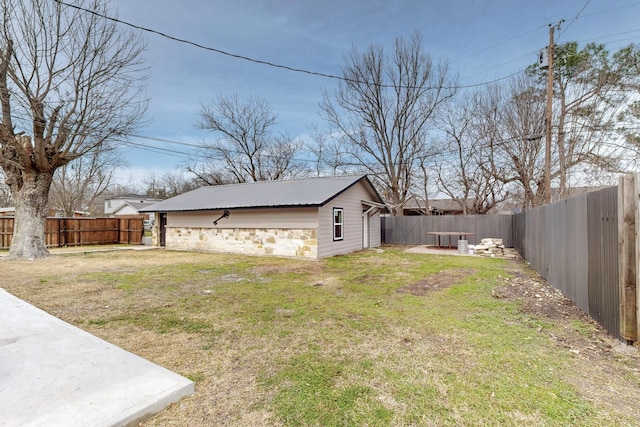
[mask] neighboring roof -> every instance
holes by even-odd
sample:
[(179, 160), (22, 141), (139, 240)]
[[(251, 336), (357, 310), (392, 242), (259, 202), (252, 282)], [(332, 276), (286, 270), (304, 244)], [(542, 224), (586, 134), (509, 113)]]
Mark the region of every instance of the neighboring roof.
[(136, 200), (157, 201), (161, 201), (162, 199), (151, 197), (145, 195), (131, 194), (126, 194), (128, 195), (118, 196), (107, 196), (106, 195), (105, 200)]
[[(463, 205), (462, 201), (451, 199), (435, 199), (429, 201), (431, 209), (436, 209), (446, 211), (463, 211)], [(475, 199), (467, 199), (467, 207), (472, 206)]]
[[(125, 202), (117, 206), (111, 213), (115, 214), (121, 210), (128, 206), (135, 210), (139, 212), (143, 209), (142, 208), (150, 206), (154, 204), (153, 202)], [(160, 201), (162, 199), (156, 199)]]
[(361, 181), (365, 183), (377, 198), (376, 202), (383, 201), (366, 175), (350, 176), (322, 177), (290, 180), (262, 181), (249, 183), (211, 186), (206, 186), (140, 209), (140, 212), (159, 212), (213, 210), (244, 208), (291, 207), (305, 207), (322, 206), (330, 201), (352, 186)]
[[(462, 211), (462, 201), (457, 200), (453, 199), (430, 199), (429, 202), (429, 206), (431, 210), (454, 211)], [(412, 198), (402, 207), (406, 210), (413, 210), (424, 209), (424, 200), (419, 200), (419, 205), (415, 198)], [(472, 207), (475, 200), (474, 198), (470, 198), (466, 200), (468, 209)]]
[(561, 192), (560, 189), (555, 187), (551, 189), (551, 195), (553, 201), (565, 199), (595, 191), (598, 191), (610, 187), (608, 186), (578, 186), (576, 187), (569, 187)]

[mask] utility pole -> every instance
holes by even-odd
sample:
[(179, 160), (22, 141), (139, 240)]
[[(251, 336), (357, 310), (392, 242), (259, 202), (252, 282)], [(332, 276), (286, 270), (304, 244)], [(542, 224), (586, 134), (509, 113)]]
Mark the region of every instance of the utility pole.
[(547, 81), (547, 100), (545, 121), (546, 131), (545, 159), (544, 168), (544, 203), (548, 205), (551, 201), (551, 145), (552, 131), (551, 127), (553, 92), (553, 58), (554, 36), (554, 30), (555, 26), (551, 25), (549, 27), (549, 43), (547, 51), (548, 58)]
[(545, 204), (549, 204), (551, 201), (551, 145), (552, 135), (553, 93), (554, 71), (554, 32), (556, 28), (559, 30), (563, 20), (554, 25), (550, 24), (549, 29), (548, 62), (547, 89), (546, 119), (545, 117), (546, 131), (545, 160), (544, 171), (544, 200)]

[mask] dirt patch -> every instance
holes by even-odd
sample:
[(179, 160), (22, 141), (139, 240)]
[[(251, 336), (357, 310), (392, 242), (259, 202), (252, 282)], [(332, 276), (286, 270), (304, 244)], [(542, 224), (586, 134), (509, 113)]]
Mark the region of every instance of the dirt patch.
[(408, 293), (417, 296), (423, 296), (431, 292), (437, 291), (449, 288), (459, 283), (464, 279), (469, 276), (476, 274), (477, 270), (470, 268), (458, 268), (439, 272), (431, 275), (419, 281), (397, 289), (397, 292), (404, 293)]
[[(636, 384), (640, 383), (640, 353), (637, 347), (627, 345), (609, 334), (596, 322), (560, 291), (554, 288), (541, 276), (520, 261), (513, 261), (509, 271), (512, 277), (499, 277), (504, 283), (493, 290), (493, 297), (503, 299), (522, 302), (521, 312), (526, 316), (523, 321), (537, 319), (543, 321), (531, 323), (541, 334), (545, 334), (561, 348), (569, 352), (579, 361), (580, 371), (568, 379), (582, 395), (595, 402), (611, 407), (620, 412), (635, 413), (640, 412), (640, 403), (637, 398)], [(548, 326), (544, 323), (545, 319), (550, 322)]]
[(523, 300), (523, 312), (542, 316), (554, 319), (567, 319), (575, 317), (587, 318), (583, 311), (570, 300), (564, 296), (562, 292), (554, 288), (543, 278), (534, 272), (526, 273), (519, 271), (514, 271), (514, 277), (498, 277), (505, 283), (492, 291), (493, 298), (512, 300)]
[[(558, 321), (564, 328), (561, 334), (549, 332), (549, 336), (561, 346), (570, 350), (575, 354), (580, 354), (590, 357), (599, 357), (611, 353), (613, 347), (620, 342), (608, 334), (602, 327), (570, 300), (559, 290), (554, 288), (541, 276), (534, 271), (523, 266), (522, 262), (514, 262), (510, 271), (514, 275), (511, 277), (498, 277), (503, 283), (492, 291), (493, 298), (522, 301), (522, 313), (540, 318)], [(540, 326), (538, 331), (545, 332), (544, 327)]]

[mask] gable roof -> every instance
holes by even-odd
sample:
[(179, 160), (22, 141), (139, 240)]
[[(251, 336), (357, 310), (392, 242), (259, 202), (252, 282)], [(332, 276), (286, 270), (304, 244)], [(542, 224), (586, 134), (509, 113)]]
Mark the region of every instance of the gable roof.
[(124, 202), (114, 209), (112, 213), (115, 214), (126, 207), (130, 207), (135, 210), (139, 211), (144, 207), (150, 206), (154, 203), (152, 202), (148, 202), (144, 203), (138, 202)]
[(324, 177), (287, 180), (265, 181), (237, 184), (206, 186), (140, 209), (140, 212), (167, 212), (253, 208), (284, 207), (318, 207), (324, 205), (360, 181), (369, 187), (377, 202), (384, 202), (366, 175)]

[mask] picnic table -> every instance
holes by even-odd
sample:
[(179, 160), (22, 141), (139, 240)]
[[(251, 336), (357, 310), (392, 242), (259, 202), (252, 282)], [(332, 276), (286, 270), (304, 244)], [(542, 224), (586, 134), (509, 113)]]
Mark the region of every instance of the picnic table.
[(441, 248), (441, 237), (448, 237), (449, 241), (449, 249), (452, 249), (451, 238), (453, 236), (457, 236), (460, 238), (457, 240), (466, 240), (466, 237), (474, 235), (477, 233), (468, 232), (452, 231), (430, 231), (425, 234), (434, 236), (434, 246), (437, 238), (437, 246)]

